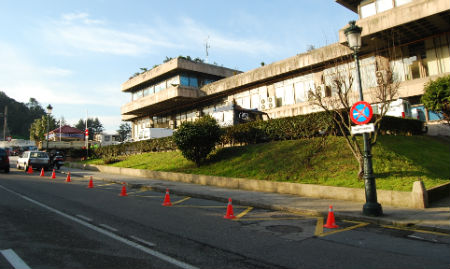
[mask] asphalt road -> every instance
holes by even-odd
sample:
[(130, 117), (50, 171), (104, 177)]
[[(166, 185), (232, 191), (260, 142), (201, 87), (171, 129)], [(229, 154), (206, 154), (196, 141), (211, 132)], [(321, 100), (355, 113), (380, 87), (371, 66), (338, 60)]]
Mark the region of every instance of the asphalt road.
[(235, 205), (233, 209), (237, 220), (224, 219), (226, 204), (207, 200), (171, 195), (172, 207), (161, 206), (165, 194), (149, 190), (127, 189), (128, 196), (120, 197), (122, 186), (94, 181), (94, 189), (88, 189), (88, 180), (72, 177), (72, 183), (65, 182), (65, 175), (58, 174), (56, 179), (49, 179), (49, 173), (44, 177), (39, 177), (38, 171), (31, 175), (12, 169), (10, 174), (0, 174), (0, 268), (74, 268), (446, 268), (450, 268), (450, 235), (409, 230), (401, 230), (354, 222), (338, 221), (339, 229), (323, 229), (317, 218), (282, 212), (271, 211)]

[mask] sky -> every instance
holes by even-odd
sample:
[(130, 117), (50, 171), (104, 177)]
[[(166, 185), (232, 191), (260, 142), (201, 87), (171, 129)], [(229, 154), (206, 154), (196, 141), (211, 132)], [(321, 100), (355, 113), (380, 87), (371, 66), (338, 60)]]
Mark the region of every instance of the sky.
[(0, 0), (0, 90), (17, 101), (26, 103), (33, 96), (44, 108), (51, 104), (53, 108), (52, 115), (57, 119), (63, 117), (68, 124), (74, 125), (82, 118), (98, 118), (105, 128), (105, 132), (114, 133), (121, 123), (120, 107), (131, 101), (130, 93), (121, 93), (121, 84), (142, 68), (148, 68), (161, 63), (166, 57), (188, 56), (206, 58), (205, 45), (207, 40), (210, 47), (208, 61), (225, 67), (246, 71), (259, 67), (262, 62), (269, 64), (305, 52), (311, 45), (318, 48), (338, 41), (338, 31), (351, 20), (356, 20), (358, 15), (331, 0), (229, 0), (225, 1), (203, 0), (121, 0), (38, 0)]

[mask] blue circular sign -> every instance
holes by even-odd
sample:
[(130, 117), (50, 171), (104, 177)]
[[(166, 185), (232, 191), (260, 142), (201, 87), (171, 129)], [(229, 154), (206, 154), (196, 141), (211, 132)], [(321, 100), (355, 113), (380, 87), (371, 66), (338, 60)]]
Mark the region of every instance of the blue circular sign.
[(350, 117), (353, 123), (357, 124), (358, 125), (362, 125), (367, 123), (372, 119), (373, 113), (372, 108), (370, 104), (364, 101), (360, 101), (355, 103), (352, 107), (350, 111)]

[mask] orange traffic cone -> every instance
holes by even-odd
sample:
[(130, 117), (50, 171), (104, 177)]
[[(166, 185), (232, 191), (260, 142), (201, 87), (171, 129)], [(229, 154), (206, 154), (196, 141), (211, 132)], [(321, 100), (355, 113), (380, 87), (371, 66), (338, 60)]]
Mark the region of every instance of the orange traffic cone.
[(55, 173), (55, 169), (53, 169), (51, 177), (51, 179), (55, 179), (56, 177)]
[(66, 178), (66, 182), (71, 182), (71, 180), (70, 171), (69, 171)]
[(225, 214), (224, 218), (229, 219), (235, 219), (236, 217), (234, 216), (232, 204), (232, 200), (230, 197), (228, 202), (226, 216)]
[(333, 210), (333, 208), (330, 204), (329, 209), (327, 220), (327, 222), (323, 227), (331, 229), (332, 228), (336, 228), (340, 227), (335, 223), (335, 218)]
[(120, 195), (118, 196), (127, 196), (126, 186), (125, 183), (121, 183), (124, 185), (122, 185), (122, 189)]
[(44, 177), (45, 175), (44, 168), (41, 169), (40, 177)]
[(170, 200), (169, 190), (167, 187), (165, 197), (162, 205), (165, 206), (172, 206), (172, 204)]
[(33, 169), (31, 165), (29, 165), (27, 173), (30, 174), (34, 173), (33, 172)]
[(88, 186), (88, 188), (94, 188), (92, 176), (91, 175), (90, 180)]

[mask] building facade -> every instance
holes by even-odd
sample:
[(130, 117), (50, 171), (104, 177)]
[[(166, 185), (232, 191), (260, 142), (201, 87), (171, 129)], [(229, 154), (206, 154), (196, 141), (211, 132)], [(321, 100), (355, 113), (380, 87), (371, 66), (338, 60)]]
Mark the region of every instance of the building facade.
[[(332, 97), (336, 92), (335, 81), (337, 76), (346, 81), (353, 76), (355, 69), (351, 50), (346, 46), (345, 25), (339, 32), (339, 42), (282, 60), (244, 73), (234, 70), (207, 64), (191, 62), (181, 58), (174, 59), (153, 69), (135, 77), (122, 84), (122, 91), (131, 93), (131, 101), (121, 107), (122, 119), (132, 122), (132, 136), (136, 141), (145, 128), (167, 128), (176, 129), (183, 121), (192, 121), (203, 115), (213, 115), (222, 126), (238, 123), (242, 115), (258, 115), (265, 119), (285, 117), (311, 113), (321, 110), (310, 102), (309, 91), (320, 92), (323, 97)], [(359, 14), (360, 19), (355, 23), (363, 28), (362, 37), (363, 45), (360, 52), (361, 79), (364, 92), (370, 93), (391, 74), (393, 81), (398, 87), (396, 98), (407, 100), (425, 121), (437, 120), (437, 115), (424, 109), (420, 101), (426, 83), (431, 79), (450, 74), (450, 0), (335, 0), (341, 5)], [(369, 102), (375, 102), (368, 93), (365, 98)]]

